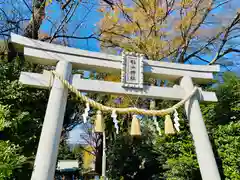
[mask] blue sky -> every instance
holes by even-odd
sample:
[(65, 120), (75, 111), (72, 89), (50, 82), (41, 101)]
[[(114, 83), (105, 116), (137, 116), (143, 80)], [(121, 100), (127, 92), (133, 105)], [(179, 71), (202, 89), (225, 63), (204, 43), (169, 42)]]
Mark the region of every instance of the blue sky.
[[(75, 28), (78, 24), (82, 24), (81, 25), (78, 30), (74, 33), (75, 36), (84, 37), (91, 35), (94, 31), (95, 33), (97, 29), (97, 24), (101, 18), (101, 13), (97, 11), (98, 5), (98, 0), (91, 0), (92, 4), (87, 4), (81, 5), (76, 9), (77, 13), (71, 18), (71, 22), (68, 24), (71, 24), (66, 27), (68, 30), (68, 34), (72, 34)], [(71, 39), (70, 44), (70, 46), (86, 50), (95, 51), (100, 51), (100, 47), (98, 41), (94, 39), (84, 40)], [(62, 19), (62, 15), (60, 7), (54, 0), (53, 3), (47, 7), (46, 12), (46, 17), (51, 17), (51, 21), (56, 21), (58, 25), (60, 24), (59, 19)], [(45, 33), (50, 33), (52, 25), (48, 20), (44, 20), (43, 24), (41, 27), (41, 31)], [(88, 10), (91, 9), (90, 11)], [(82, 18), (85, 17), (84, 19)]]
[(70, 130), (68, 142), (71, 144), (75, 144), (78, 143), (82, 144), (86, 144), (86, 141), (80, 137), (86, 133), (86, 131), (84, 129), (84, 125), (80, 125), (76, 126), (71, 132)]

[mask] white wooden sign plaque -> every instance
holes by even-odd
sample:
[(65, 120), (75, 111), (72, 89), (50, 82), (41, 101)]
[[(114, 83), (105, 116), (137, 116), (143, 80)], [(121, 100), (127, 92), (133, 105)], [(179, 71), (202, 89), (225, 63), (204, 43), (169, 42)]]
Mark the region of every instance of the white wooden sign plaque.
[(123, 52), (122, 55), (122, 67), (121, 76), (121, 80), (123, 84), (123, 87), (139, 88), (143, 88), (143, 56), (139, 54), (137, 54), (130, 52)]

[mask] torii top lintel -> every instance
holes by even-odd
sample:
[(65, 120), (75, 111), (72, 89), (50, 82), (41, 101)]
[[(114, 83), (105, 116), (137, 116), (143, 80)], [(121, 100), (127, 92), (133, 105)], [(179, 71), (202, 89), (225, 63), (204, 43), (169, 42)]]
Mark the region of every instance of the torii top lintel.
[[(88, 51), (69, 47), (53, 44), (31, 39), (12, 33), (11, 36), (11, 42), (14, 46), (17, 51), (23, 51), (26, 60), (35, 63), (45, 65), (55, 65), (59, 61), (67, 61), (72, 62), (73, 68), (77, 68), (85, 70), (94, 70), (100, 72), (107, 72), (120, 75), (121, 71), (122, 60), (122, 56), (112, 55), (104, 53)], [(213, 72), (220, 72), (220, 65), (200, 65), (180, 64), (147, 60), (143, 60), (143, 72), (145, 77), (150, 77), (167, 80), (174, 81), (179, 79), (184, 76), (188, 76), (192, 78), (196, 83), (202, 84), (212, 82), (213, 78)]]

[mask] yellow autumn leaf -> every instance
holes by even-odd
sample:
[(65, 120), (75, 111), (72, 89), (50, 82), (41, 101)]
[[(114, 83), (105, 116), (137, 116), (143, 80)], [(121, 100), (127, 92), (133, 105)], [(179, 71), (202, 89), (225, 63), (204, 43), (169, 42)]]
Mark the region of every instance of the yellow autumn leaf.
[(181, 2), (181, 6), (184, 7), (189, 7), (192, 3), (194, 1), (190, 0), (182, 0)]
[(46, 0), (45, 5), (46, 6), (47, 6), (52, 3), (52, 0)]

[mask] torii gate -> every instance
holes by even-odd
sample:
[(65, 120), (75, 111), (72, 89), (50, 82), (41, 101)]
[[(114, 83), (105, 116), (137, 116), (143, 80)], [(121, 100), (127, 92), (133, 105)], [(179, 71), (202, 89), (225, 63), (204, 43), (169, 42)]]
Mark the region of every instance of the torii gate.
[[(72, 75), (72, 68), (77, 68), (87, 70), (94, 70), (100, 72), (108, 72), (113, 74), (120, 75), (122, 66), (122, 56), (111, 55), (97, 52), (92, 52), (48, 43), (30, 39), (15, 34), (11, 34), (11, 41), (16, 51), (23, 52), (26, 60), (38, 64), (56, 66), (56, 72), (73, 85), (77, 89), (84, 92), (95, 92), (117, 94), (125, 94), (158, 99), (178, 100), (182, 100), (186, 95), (192, 91), (194, 87), (194, 83), (198, 83), (202, 84), (212, 82), (213, 78), (213, 72), (220, 72), (220, 66), (188, 65), (146, 60), (142, 60), (142, 72), (144, 76), (156, 78), (157, 79), (168, 80), (181, 83), (171, 88), (167, 87), (144, 86), (136, 88), (130, 86), (124, 88), (122, 83), (81, 79), (80, 75), (76, 74)], [(52, 75), (44, 70), (43, 74), (25, 72), (21, 72), (20, 80), (23, 84), (38, 88), (47, 88), (52, 87), (50, 94), (43, 125), (31, 180), (52, 180), (54, 176), (60, 138), (63, 121), (67, 100), (68, 90), (57, 77), (52, 81)], [(193, 138), (201, 174), (203, 180), (220, 180), (218, 169), (203, 119), (199, 104), (199, 101), (212, 102), (216, 102), (217, 98), (214, 92), (207, 92), (199, 89), (198, 93), (191, 97), (185, 104), (185, 109), (189, 122), (191, 131)]]

